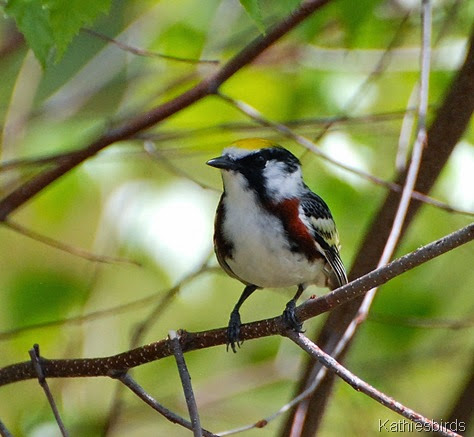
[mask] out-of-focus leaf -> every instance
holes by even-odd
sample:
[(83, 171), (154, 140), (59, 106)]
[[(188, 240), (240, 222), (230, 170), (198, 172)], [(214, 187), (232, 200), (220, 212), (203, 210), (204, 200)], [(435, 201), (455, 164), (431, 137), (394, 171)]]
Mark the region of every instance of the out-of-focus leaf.
[(240, 0), (241, 5), (242, 5), (248, 14), (254, 21), (258, 28), (262, 33), (265, 33), (265, 27), (264, 25), (261, 11), (260, 0)]
[(381, 3), (377, 0), (362, 0), (354, 3), (352, 0), (343, 0), (336, 3), (342, 12), (341, 17), (346, 27), (346, 41), (350, 44), (356, 40), (361, 27), (365, 23), (368, 18), (372, 16), (375, 7)]
[(85, 295), (82, 291), (82, 284), (75, 278), (68, 275), (63, 272), (45, 271), (32, 271), (27, 269), (15, 276), (9, 288), (10, 306), (10, 315), (12, 319), (12, 326), (21, 326), (27, 324), (37, 323), (65, 316), (70, 308), (78, 303)]
[(24, 35), (29, 46), (44, 67), (53, 58), (57, 62), (62, 56), (75, 35), (79, 32), (80, 28), (93, 22), (99, 14), (108, 11), (111, 0), (10, 0), (5, 7), (5, 12), (15, 20), (19, 29)]

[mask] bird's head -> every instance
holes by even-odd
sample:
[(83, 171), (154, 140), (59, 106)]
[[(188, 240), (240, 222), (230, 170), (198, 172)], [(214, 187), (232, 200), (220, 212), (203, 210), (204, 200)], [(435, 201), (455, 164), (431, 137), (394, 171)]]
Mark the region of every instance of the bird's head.
[(259, 139), (245, 139), (233, 143), (231, 147), (224, 149), (222, 156), (209, 160), (207, 164), (221, 170), (223, 178), (224, 188), (228, 193), (254, 190), (263, 200), (275, 202), (290, 198), (297, 197), (305, 187), (302, 177), (300, 162), (291, 152), (267, 140)]

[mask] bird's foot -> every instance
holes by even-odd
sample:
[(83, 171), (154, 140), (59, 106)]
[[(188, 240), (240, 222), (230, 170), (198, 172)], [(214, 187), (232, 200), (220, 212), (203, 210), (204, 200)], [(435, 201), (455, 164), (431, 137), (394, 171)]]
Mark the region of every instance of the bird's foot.
[(299, 321), (295, 313), (296, 303), (294, 300), (290, 300), (286, 305), (286, 307), (284, 311), (283, 312), (283, 316), (285, 320), (288, 327), (296, 332), (301, 333), (305, 332), (302, 328), (303, 324)]
[(239, 339), (241, 321), (239, 312), (234, 310), (231, 314), (227, 330), (227, 352), (229, 349), (229, 345), (232, 350), (235, 354), (237, 351), (236, 346), (240, 348), (242, 343)]

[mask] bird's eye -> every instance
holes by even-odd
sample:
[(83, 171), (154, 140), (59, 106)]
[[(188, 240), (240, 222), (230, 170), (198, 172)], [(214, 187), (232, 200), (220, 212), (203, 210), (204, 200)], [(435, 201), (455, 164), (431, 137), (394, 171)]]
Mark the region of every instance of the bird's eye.
[(266, 161), (266, 159), (262, 156), (260, 155), (255, 158), (255, 165), (259, 168), (261, 168), (265, 167)]

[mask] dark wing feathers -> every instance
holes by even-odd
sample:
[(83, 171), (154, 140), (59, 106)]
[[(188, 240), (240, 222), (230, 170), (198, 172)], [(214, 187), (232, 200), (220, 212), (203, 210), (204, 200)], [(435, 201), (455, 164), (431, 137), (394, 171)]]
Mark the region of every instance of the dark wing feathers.
[(347, 275), (342, 261), (339, 254), (339, 238), (335, 224), (327, 204), (317, 195), (309, 190), (301, 199), (301, 205), (304, 213), (310, 225), (313, 237), (319, 245), (335, 276), (337, 283), (333, 284), (335, 287), (344, 285), (348, 282)]

